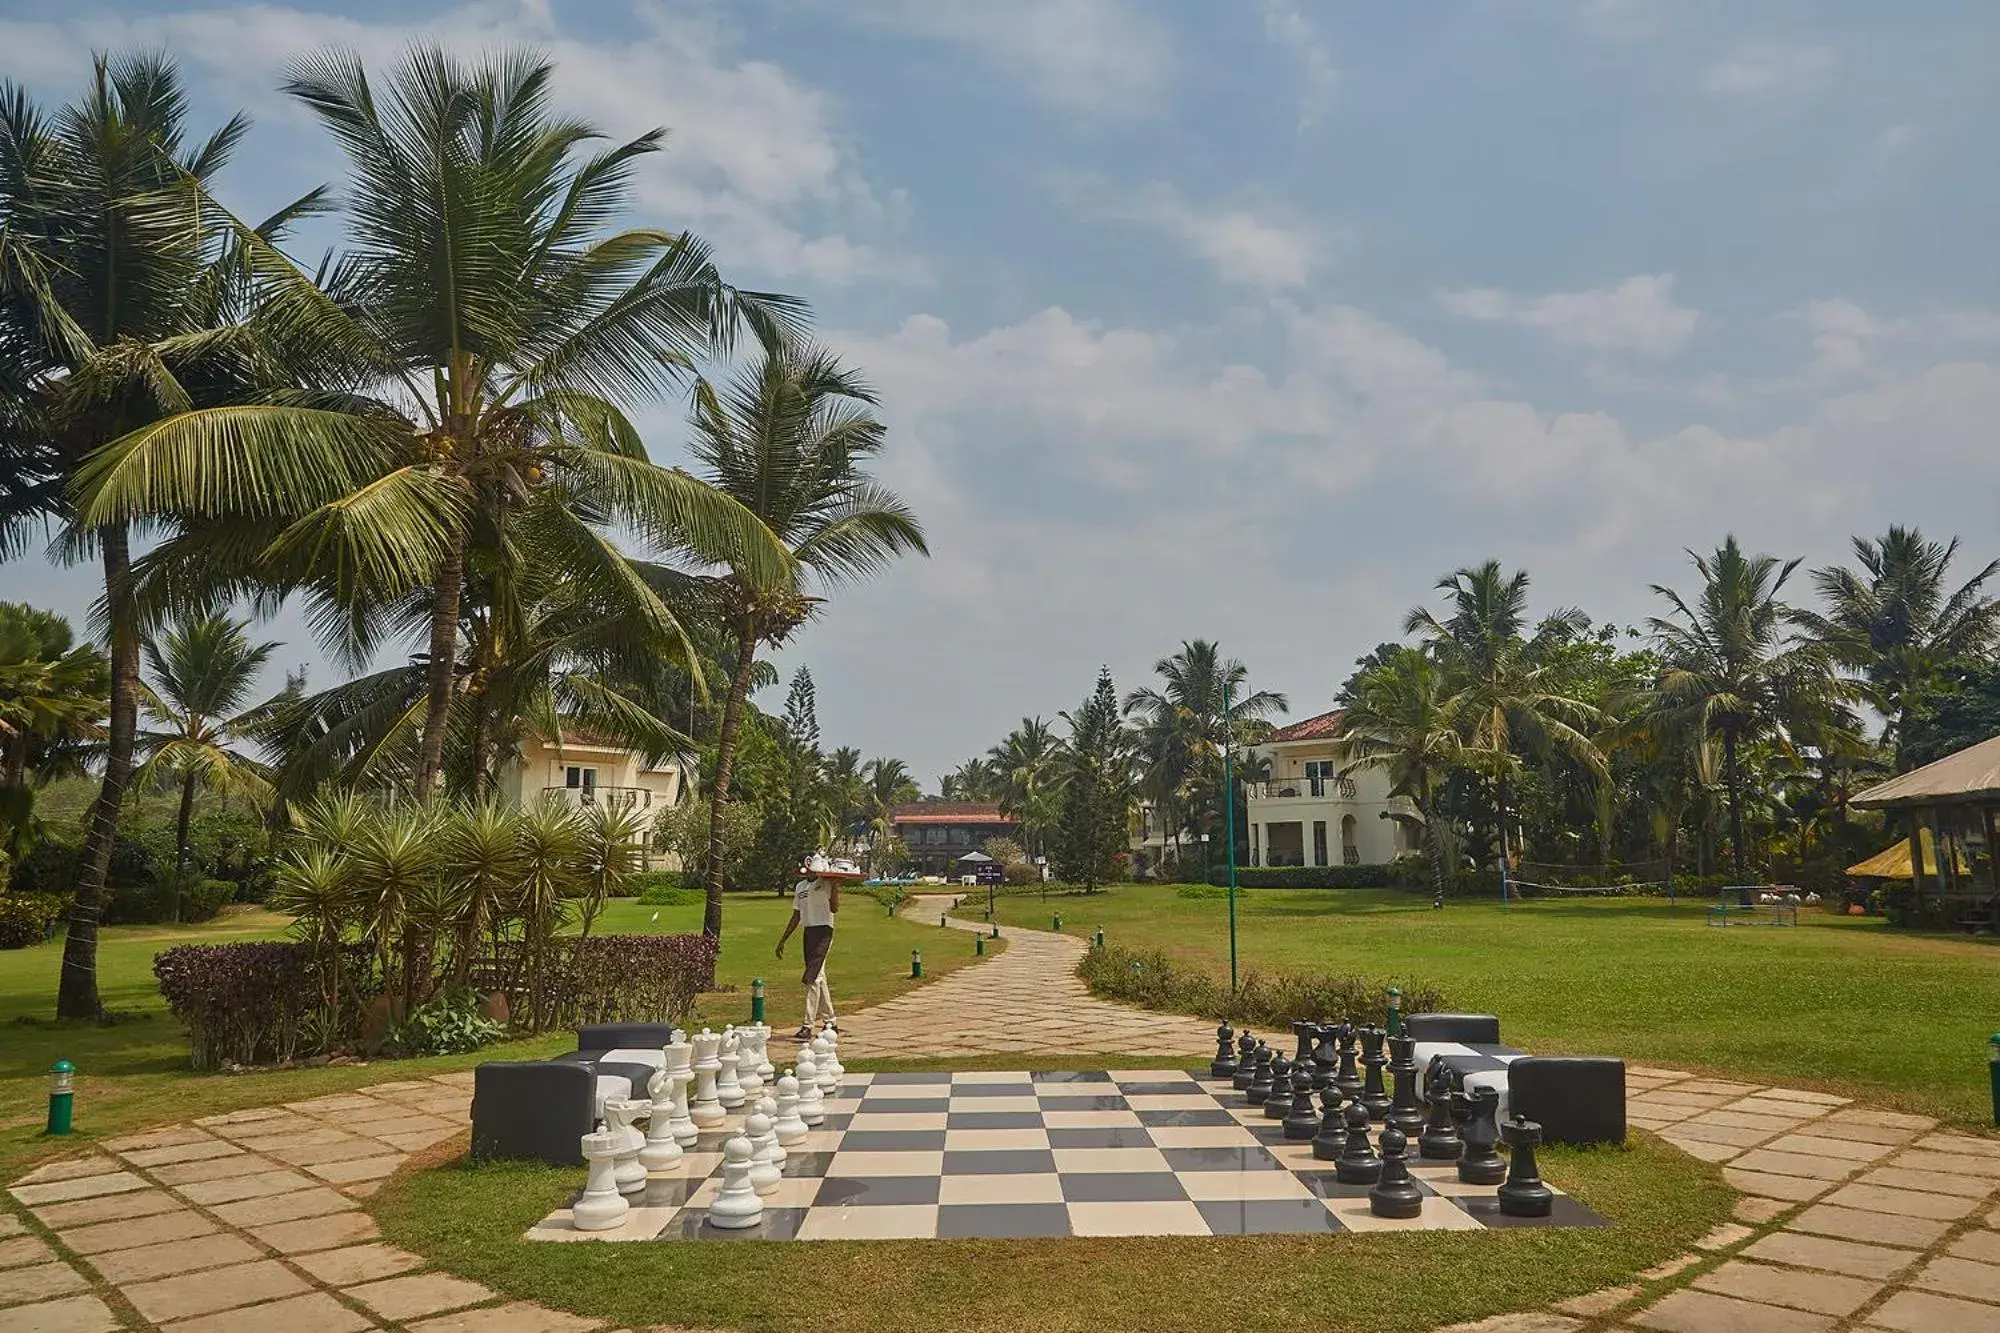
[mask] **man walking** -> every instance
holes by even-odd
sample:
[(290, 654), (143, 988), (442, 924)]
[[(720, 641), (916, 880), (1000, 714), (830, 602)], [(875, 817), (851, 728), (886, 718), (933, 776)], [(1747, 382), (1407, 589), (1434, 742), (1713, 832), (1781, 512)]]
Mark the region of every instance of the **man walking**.
[(803, 927), (804, 970), (801, 979), (806, 988), (803, 1021), (794, 1036), (804, 1041), (813, 1037), (822, 1024), (835, 1022), (834, 1005), (824, 966), (834, 935), (834, 916), (840, 908), (838, 882), (815, 873), (823, 867), (822, 857), (816, 856), (800, 871), (804, 877), (795, 885), (792, 914), (774, 952), (782, 960), (786, 945), (793, 933)]

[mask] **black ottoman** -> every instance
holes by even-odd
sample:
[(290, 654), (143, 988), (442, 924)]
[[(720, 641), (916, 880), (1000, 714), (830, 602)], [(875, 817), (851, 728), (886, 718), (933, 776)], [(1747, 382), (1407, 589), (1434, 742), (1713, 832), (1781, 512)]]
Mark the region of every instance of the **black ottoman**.
[(620, 1049), (662, 1049), (672, 1041), (673, 1025), (652, 1023), (609, 1023), (584, 1025), (578, 1028), (578, 1047), (584, 1052)]
[(1522, 1115), (1543, 1125), (1543, 1142), (1577, 1144), (1624, 1142), (1626, 1135), (1626, 1105), (1623, 1060), (1605, 1057), (1559, 1057), (1523, 1056), (1507, 1065), (1509, 1115)]
[(472, 1108), (472, 1158), (529, 1158), (560, 1166), (582, 1166), (580, 1139), (594, 1129), (594, 1094), (597, 1073), (592, 1065), (562, 1061), (490, 1061), (476, 1067)]
[(1461, 1013), (1418, 1013), (1407, 1016), (1404, 1026), (1408, 1035), (1419, 1042), (1451, 1042), (1467, 1044), (1500, 1044), (1500, 1020), (1494, 1015)]

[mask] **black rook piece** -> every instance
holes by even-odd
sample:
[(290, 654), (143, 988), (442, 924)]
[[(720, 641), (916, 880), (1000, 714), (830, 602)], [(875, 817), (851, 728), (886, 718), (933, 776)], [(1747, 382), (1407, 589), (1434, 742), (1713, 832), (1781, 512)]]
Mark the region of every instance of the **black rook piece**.
[(1245, 1032), (1239, 1047), (1238, 1069), (1231, 1081), (1233, 1089), (1246, 1092), (1254, 1080), (1257, 1056), (1264, 1043)]
[(1342, 1098), (1337, 1088), (1328, 1088), (1320, 1093), (1323, 1116), (1312, 1142), (1313, 1156), (1319, 1160), (1337, 1160), (1345, 1141), (1344, 1118), (1341, 1113)]
[(1366, 1108), (1371, 1119), (1379, 1121), (1385, 1118), (1394, 1103), (1385, 1090), (1383, 1071), (1387, 1061), (1382, 1052), (1386, 1034), (1382, 1028), (1368, 1027), (1360, 1030), (1360, 1038), (1363, 1049), (1362, 1063), (1365, 1070), (1360, 1100)]
[(1311, 1061), (1296, 1062), (1291, 1073), (1291, 1108), (1283, 1120), (1284, 1137), (1288, 1140), (1303, 1141), (1313, 1139), (1319, 1127), (1319, 1118), (1313, 1103)]
[(1442, 1056), (1435, 1056), (1427, 1071), (1426, 1095), (1429, 1106), (1429, 1118), (1419, 1140), (1419, 1155), (1426, 1160), (1455, 1160), (1463, 1153), (1464, 1145), (1454, 1120), (1448, 1078)]
[(1217, 1052), (1211, 1064), (1211, 1077), (1217, 1079), (1232, 1078), (1238, 1069), (1233, 1046), (1234, 1030), (1225, 1020), (1216, 1030)]
[(1310, 1060), (1314, 1025), (1306, 1020), (1293, 1020), (1290, 1025), (1296, 1040), (1297, 1046), (1293, 1059), (1294, 1065)]
[(1356, 1030), (1350, 1022), (1343, 1020), (1336, 1030), (1337, 1052), (1339, 1063), (1335, 1084), (1342, 1092), (1344, 1099), (1351, 1101), (1359, 1097), (1363, 1090), (1363, 1081), (1357, 1069), (1355, 1044)]
[(1380, 1138), (1382, 1157), (1378, 1182), (1368, 1194), (1371, 1214), (1384, 1218), (1413, 1219), (1421, 1214), (1423, 1194), (1409, 1175), (1405, 1154), (1407, 1138), (1392, 1122), (1382, 1130)]
[(1458, 1161), (1458, 1176), (1461, 1182), (1482, 1185), (1497, 1185), (1506, 1177), (1507, 1164), (1497, 1151), (1499, 1133), (1496, 1121), (1499, 1098), (1497, 1090), (1490, 1088), (1475, 1088), (1464, 1094), (1470, 1101), (1471, 1113), (1463, 1131), (1464, 1153)]
[(1270, 1074), (1272, 1087), (1262, 1103), (1265, 1118), (1282, 1120), (1290, 1112), (1292, 1101), (1292, 1062), (1280, 1054), (1272, 1060)]
[(1261, 1105), (1273, 1090), (1274, 1053), (1268, 1045), (1260, 1041), (1256, 1054), (1252, 1080), (1245, 1091), (1249, 1104)]
[(1351, 1101), (1345, 1108), (1346, 1137), (1340, 1154), (1336, 1161), (1336, 1180), (1344, 1184), (1373, 1184), (1380, 1178), (1381, 1164), (1369, 1139), (1369, 1114), (1359, 1101)]
[(1553, 1192), (1539, 1177), (1535, 1150), (1542, 1138), (1542, 1127), (1536, 1122), (1517, 1115), (1504, 1126), (1503, 1135), (1510, 1148), (1511, 1161), (1505, 1182), (1498, 1188), (1498, 1202), (1502, 1214), (1519, 1217), (1548, 1217), (1552, 1211)]
[(1337, 1069), (1337, 1055), (1334, 1048), (1333, 1041), (1336, 1029), (1330, 1025), (1320, 1025), (1315, 1030), (1316, 1045), (1313, 1054), (1313, 1086), (1316, 1091), (1322, 1091), (1332, 1086)]
[(1395, 1079), (1394, 1096), (1387, 1119), (1408, 1137), (1419, 1134), (1425, 1126), (1426, 1117), (1418, 1104), (1417, 1085), (1418, 1072), (1414, 1059), (1415, 1040), (1406, 1034), (1387, 1038), (1393, 1057), (1388, 1067)]

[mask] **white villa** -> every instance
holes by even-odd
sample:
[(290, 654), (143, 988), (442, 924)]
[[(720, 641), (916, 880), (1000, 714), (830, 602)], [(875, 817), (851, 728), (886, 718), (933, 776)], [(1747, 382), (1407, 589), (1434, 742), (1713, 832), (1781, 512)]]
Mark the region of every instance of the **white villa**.
[(1405, 798), (1390, 796), (1388, 776), (1379, 770), (1367, 770), (1339, 778), (1333, 743), (1342, 713), (1335, 709), (1280, 728), (1252, 752), (1270, 763), (1270, 779), (1246, 783), (1250, 864), (1266, 866), (1319, 866), (1387, 863), (1402, 853), (1422, 850), (1421, 833), (1413, 804)]
[[(686, 790), (686, 777), (680, 764), (672, 760), (650, 767), (641, 753), (613, 739), (572, 728), (555, 741), (532, 736), (524, 740), (519, 755), (502, 762), (497, 776), (501, 796), (522, 805), (551, 796), (583, 807), (598, 804), (635, 808), (649, 823), (659, 812), (678, 806)], [(664, 867), (674, 869), (678, 858), (668, 856)], [(651, 851), (646, 859), (651, 865), (661, 854)]]

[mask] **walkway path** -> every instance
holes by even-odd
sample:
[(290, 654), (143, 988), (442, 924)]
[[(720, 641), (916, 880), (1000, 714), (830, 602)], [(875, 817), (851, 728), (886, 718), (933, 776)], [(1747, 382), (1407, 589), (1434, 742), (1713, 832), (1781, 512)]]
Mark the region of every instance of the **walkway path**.
[[(600, 1322), (506, 1299), (383, 1242), (359, 1202), (412, 1154), (464, 1132), (472, 1075), (457, 1073), (205, 1118), (108, 1141), (85, 1154), (39, 1167), (10, 1188), (24, 1215), (0, 1205), (0, 1326), (12, 1333), (105, 1333), (118, 1328), (162, 1327), (181, 1333), (349, 1333), (585, 1333)], [(1459, 1326), (1461, 1333), (2000, 1333), (2000, 1140), (1940, 1130), (1929, 1119), (1861, 1108), (1825, 1094), (1700, 1078), (1678, 1070), (1629, 1069), (1631, 1121), (1704, 1160), (1721, 1162), (1726, 1180), (1740, 1192), (1737, 1217), (1686, 1255), (1621, 1286), (1538, 1311)], [(1066, 937), (1003, 928), (1007, 953), (850, 1017), (854, 1053), (987, 1054), (1005, 1051), (1160, 1054), (1186, 1061), (1205, 1053), (1206, 1025), (1110, 1005), (1086, 995), (1071, 971), (1083, 945)], [(917, 900), (907, 912), (935, 920), (941, 900)]]

